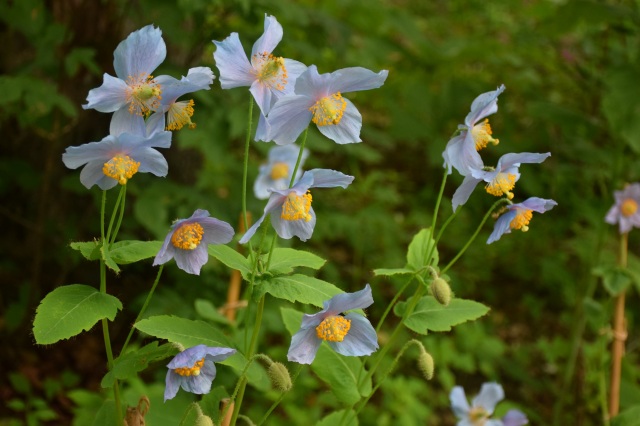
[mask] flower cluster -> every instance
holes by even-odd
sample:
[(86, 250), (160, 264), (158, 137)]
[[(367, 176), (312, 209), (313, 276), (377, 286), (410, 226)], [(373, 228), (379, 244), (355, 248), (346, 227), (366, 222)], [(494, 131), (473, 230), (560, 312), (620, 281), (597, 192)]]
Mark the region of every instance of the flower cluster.
[(457, 426), (522, 426), (528, 424), (528, 419), (521, 411), (514, 409), (510, 410), (500, 419), (490, 419), (498, 402), (504, 399), (504, 391), (501, 385), (496, 383), (484, 383), (479, 394), (473, 398), (471, 407), (468, 402), (464, 390), (461, 386), (455, 386), (450, 393), (450, 399), (452, 410), (458, 419)]
[(504, 197), (508, 205), (501, 211), (502, 215), (498, 217), (492, 233), (487, 241), (487, 245), (498, 240), (504, 234), (514, 229), (526, 232), (533, 212), (544, 213), (558, 204), (553, 200), (532, 197), (521, 203), (511, 203), (514, 196), (513, 190), (521, 175), (519, 169), (522, 164), (543, 163), (551, 153), (507, 153), (498, 160), (496, 167), (485, 166), (479, 152), (490, 144), (497, 145), (500, 141), (495, 138), (487, 117), (497, 112), (498, 108), (497, 103), (499, 95), (505, 90), (504, 84), (495, 90), (481, 94), (471, 103), (471, 110), (454, 136), (448, 143), (443, 153), (444, 165), (449, 174), (454, 168), (465, 178), (452, 197), (452, 203), (454, 212), (467, 201), (478, 184), (484, 181), (486, 192), (497, 197)]

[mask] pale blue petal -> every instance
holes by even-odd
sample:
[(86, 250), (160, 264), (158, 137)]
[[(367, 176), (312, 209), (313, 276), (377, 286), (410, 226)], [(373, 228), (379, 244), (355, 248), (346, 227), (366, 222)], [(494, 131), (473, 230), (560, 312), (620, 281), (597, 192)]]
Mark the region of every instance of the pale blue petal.
[(239, 241), (242, 244), (246, 244), (255, 233), (264, 220), (267, 214), (277, 210), (281, 209), (282, 206), (286, 197), (287, 196), (277, 193), (272, 193), (265, 207), (263, 214), (249, 229)]
[(452, 167), (456, 169), (462, 176), (466, 176), (476, 170), (481, 170), (484, 166), (481, 158), (475, 147), (475, 143), (470, 132), (465, 130), (450, 140), (447, 144), (443, 153), (444, 162), (450, 173)]
[(374, 303), (370, 286), (367, 283), (364, 289), (353, 293), (344, 293), (333, 296), (330, 300), (324, 302), (323, 304), (326, 315), (324, 316), (336, 315), (354, 309), (363, 309), (368, 307)]
[(316, 216), (312, 206), (309, 210), (309, 214), (312, 218), (308, 221), (302, 219), (290, 221), (281, 218), (280, 212), (273, 212), (271, 215), (271, 222), (277, 234), (284, 239), (290, 239), (294, 236), (298, 237), (301, 241), (306, 241), (311, 238), (316, 222)]
[(345, 316), (345, 318), (351, 321), (350, 328), (347, 334), (342, 342), (326, 342), (338, 353), (347, 356), (367, 356), (374, 352), (378, 349), (377, 336), (376, 332), (369, 320), (360, 314), (352, 313)]
[(346, 107), (342, 117), (339, 123), (334, 125), (333, 124), (320, 126), (317, 126), (319, 131), (328, 138), (339, 144), (345, 144), (361, 142), (360, 136), (360, 132), (362, 125), (362, 116), (352, 102), (345, 98), (343, 98), (346, 102)]
[(185, 391), (195, 394), (206, 394), (210, 392), (213, 380), (215, 379), (216, 373), (216, 368), (213, 362), (209, 360), (205, 360), (204, 364), (200, 371), (200, 374), (196, 376), (188, 376), (182, 377), (181, 386)]
[(213, 41), (217, 48), (213, 55), (218, 69), (220, 73), (220, 81), (222, 89), (227, 89), (246, 86), (250, 86), (255, 79), (254, 70), (245, 53), (239, 39), (238, 34), (234, 32), (222, 42)]
[(164, 396), (164, 403), (168, 400), (172, 399), (176, 396), (178, 391), (180, 387), (180, 382), (181, 376), (174, 372), (173, 370), (169, 369), (166, 376), (166, 382)]
[(103, 83), (100, 87), (90, 90), (87, 99), (87, 104), (81, 106), (84, 109), (95, 109), (100, 112), (114, 112), (126, 105), (128, 96), (128, 87), (125, 81), (111, 76), (105, 73), (103, 76)]
[(272, 52), (282, 39), (283, 35), (283, 30), (281, 25), (274, 16), (267, 16), (265, 13), (264, 32), (260, 38), (254, 43), (252, 50), (252, 56), (261, 53), (271, 54)]
[(463, 181), (463, 182), (457, 189), (452, 198), (453, 211), (455, 212), (460, 205), (464, 205), (468, 200), (471, 194), (477, 185), (482, 180), (470, 176), (466, 176)]
[(177, 247), (174, 253), (174, 258), (178, 267), (189, 274), (199, 275), (202, 266), (206, 264), (208, 260), (207, 244), (201, 244), (193, 250), (184, 250)]
[(295, 83), (297, 79), (301, 74), (307, 70), (307, 66), (299, 61), (284, 58), (285, 69), (287, 70), (288, 81), (283, 94), (294, 94)]
[(539, 213), (543, 213), (552, 209), (558, 204), (554, 200), (538, 198), (539, 197), (531, 197), (520, 204), (518, 204), (527, 209), (535, 211)]
[(164, 240), (161, 248), (158, 253), (154, 259), (153, 266), (154, 266), (166, 263), (174, 257), (175, 252), (176, 248), (170, 243), (172, 238), (175, 231), (173, 228), (167, 235)]
[(271, 108), (273, 103), (275, 103), (275, 98), (269, 86), (266, 85), (258, 80), (256, 80), (251, 84), (250, 91), (260, 109), (261, 113), (265, 115), (269, 114)]
[(321, 75), (319, 74), (315, 65), (310, 65), (296, 80), (294, 93), (297, 95), (302, 95), (310, 97), (312, 100), (310, 106), (318, 100), (334, 93), (330, 92), (330, 87), (332, 79), (332, 75), (327, 73)]
[(264, 115), (261, 112), (257, 126), (254, 141), (260, 141), (267, 142), (269, 141), (268, 136), (269, 138), (270, 126), (268, 121)]
[(470, 409), (464, 390), (461, 386), (455, 386), (451, 391), (449, 397), (451, 405), (452, 410), (456, 416), (460, 419), (467, 418)]
[(124, 133), (128, 133), (143, 136), (143, 137), (147, 134), (147, 130), (144, 118), (137, 114), (131, 114), (128, 110), (128, 108), (121, 108), (114, 113), (111, 120), (109, 133), (112, 135), (119, 136)]
[(353, 181), (354, 177), (334, 170), (326, 169), (314, 169), (306, 172), (305, 174), (311, 174), (313, 178), (313, 183), (309, 188), (324, 188), (341, 187), (346, 189)]
[(301, 329), (293, 335), (287, 357), (290, 362), (296, 362), (302, 364), (311, 364), (315, 357), (318, 349), (322, 341), (317, 337), (315, 328), (308, 328), (306, 329)]
[(486, 244), (490, 244), (500, 239), (502, 235), (507, 234), (511, 232), (510, 224), (517, 214), (516, 210), (512, 210), (500, 216), (496, 221), (494, 225), (494, 229), (488, 239)]
[(103, 170), (104, 163), (109, 160), (103, 161), (94, 161), (90, 162), (81, 170), (80, 177), (80, 182), (88, 189), (97, 184), (102, 190), (107, 190), (116, 186), (118, 182), (114, 179), (104, 175)]
[(83, 165), (93, 161), (100, 161), (103, 163), (112, 158), (118, 151), (120, 147), (117, 138), (112, 135), (108, 135), (99, 142), (92, 142), (78, 146), (67, 147), (64, 154), (62, 156), (62, 160), (66, 167), (71, 169), (75, 169)]
[(332, 78), (329, 90), (331, 93), (335, 93), (339, 92), (343, 93), (350, 92), (368, 90), (378, 88), (383, 85), (388, 75), (388, 71), (384, 70), (377, 73), (362, 67), (354, 67), (350, 68), (345, 68), (331, 73)]
[(505, 90), (505, 86), (502, 85), (494, 91), (487, 92), (480, 95), (472, 102), (471, 111), (465, 119), (465, 124), (469, 127), (473, 127), (477, 122), (486, 117), (498, 111), (497, 102), (497, 97)]
[(207, 347), (205, 351), (206, 355), (206, 359), (217, 362), (223, 361), (233, 355), (237, 352), (236, 350), (231, 348), (217, 347)]
[(162, 154), (153, 148), (145, 148), (136, 151), (132, 157), (137, 161), (141, 163), (137, 172), (144, 173), (150, 173), (159, 177), (165, 177), (168, 173), (168, 163)]
[(170, 369), (183, 368), (188, 367), (192, 367), (196, 362), (205, 357), (206, 353), (207, 345), (201, 344), (186, 349), (183, 351), (178, 353), (166, 366)]
[(494, 410), (497, 403), (504, 399), (504, 393), (503, 389), (501, 385), (496, 383), (484, 383), (481, 388), (480, 392), (472, 401), (472, 406), (476, 407), (480, 406), (485, 408), (489, 414), (492, 414)]
[(528, 424), (528, 420), (525, 414), (520, 411), (516, 409), (511, 409), (502, 417), (502, 421), (504, 426), (523, 426)]
[(165, 112), (162, 110), (152, 114), (146, 119), (145, 124), (146, 128), (145, 131), (147, 135), (152, 135), (159, 132), (165, 131), (166, 121)]
[(549, 153), (526, 153), (511, 153), (503, 155), (499, 160), (496, 169), (498, 171), (505, 171), (513, 167), (518, 167), (522, 164), (541, 163), (545, 161), (551, 154)]
[(143, 75), (150, 75), (164, 60), (166, 56), (166, 46), (162, 38), (162, 31), (158, 28), (154, 28), (151, 24), (139, 30), (132, 33), (123, 41), (118, 46), (114, 52), (114, 68), (117, 76), (123, 80), (126, 80), (128, 76), (137, 77)]
[(168, 106), (174, 102), (182, 95), (200, 90), (209, 90), (211, 84), (212, 84), (215, 77), (209, 67), (198, 67), (189, 69), (187, 76), (178, 80), (170, 76), (164, 75), (160, 76), (155, 79), (162, 87), (162, 104)]
[(211, 244), (226, 244), (231, 241), (234, 235), (233, 227), (228, 223), (212, 217), (206, 217), (196, 220), (204, 228), (204, 233), (202, 243)]
[(270, 131), (268, 139), (274, 141), (279, 145), (287, 145), (295, 142), (298, 137), (307, 127), (311, 120), (312, 114), (308, 109), (315, 103), (310, 97), (295, 95), (281, 97), (272, 108), (268, 116), (268, 120), (270, 127)]

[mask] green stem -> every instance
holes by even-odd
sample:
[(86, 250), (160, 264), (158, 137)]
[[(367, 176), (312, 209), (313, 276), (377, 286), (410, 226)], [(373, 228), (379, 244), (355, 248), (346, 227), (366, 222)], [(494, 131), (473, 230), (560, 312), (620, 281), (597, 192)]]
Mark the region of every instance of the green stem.
[(101, 237), (102, 241), (105, 241), (105, 215), (106, 201), (106, 197), (107, 191), (103, 189), (102, 194), (102, 199), (100, 215), (100, 221)]
[(307, 138), (308, 132), (308, 127), (307, 127), (304, 132), (302, 137), (302, 141), (300, 145), (300, 148), (296, 163), (293, 171), (289, 185), (289, 189), (290, 188), (294, 185), (296, 176), (297, 174), (305, 146)]
[(253, 105), (254, 103), (252, 95), (250, 95), (250, 101), (248, 117), (248, 126), (247, 130), (245, 148), (244, 157), (243, 174), (242, 197), (242, 207), (243, 219), (245, 230), (249, 229), (248, 223), (246, 202), (247, 196), (247, 186), (248, 164), (249, 151), (252, 129), (252, 123)]
[[(239, 380), (235, 387), (233, 392), (229, 399), (229, 403), (222, 412), (218, 424), (221, 424), (225, 417), (229, 407), (230, 407), (232, 402), (235, 400), (237, 395), (239, 391), (242, 380)], [(254, 361), (255, 357), (250, 357), (247, 361), (246, 365), (240, 375), (240, 379), (244, 378), (249, 368), (253, 361)]]
[(115, 203), (113, 212), (112, 212), (108, 228), (105, 239), (103, 240), (105, 244), (110, 244), (110, 243), (112, 232), (113, 227), (118, 207), (119, 207), (125, 191), (125, 186), (122, 186)]
[(511, 202), (506, 198), (501, 198), (492, 205), (483, 218), (481, 222), (474, 233), (465, 245), (451, 261), (440, 272), (440, 276), (446, 273), (464, 253), (475, 239), (481, 230), (487, 220), (496, 207), (501, 204)]
[[(148, 294), (146, 299), (134, 323), (135, 324), (140, 321), (150, 301), (159, 282), (161, 275), (163, 271), (164, 264), (161, 264), (158, 273), (150, 291)], [(120, 353), (124, 354), (134, 331), (134, 327), (132, 326), (123, 346)]]
[(391, 302), (388, 304), (386, 309), (379, 321), (376, 327), (376, 334), (378, 334), (381, 327), (386, 318), (390, 311), (402, 294), (411, 283), (416, 276), (412, 275), (396, 294), (393, 298)]
[[(445, 169), (436, 203), (433, 214), (431, 228), (430, 227), (431, 238), (433, 238), (441, 201), (443, 196), (446, 181), (448, 176), (448, 171), (446, 167)], [(436, 246), (435, 242), (429, 249), (424, 260), (424, 264), (431, 265), (431, 258)]]
[(457, 209), (445, 222), (440, 229), (436, 237), (434, 245), (437, 246), (438, 243), (444, 231), (450, 223), (456, 216), (460, 209)]
[[(266, 421), (269, 416), (279, 404), (280, 404), (287, 392), (281, 392), (278, 398), (271, 406), (264, 415), (257, 425), (258, 426), (262, 425)], [(297, 378), (302, 369), (303, 365), (302, 364), (298, 364), (295, 372), (292, 378), (292, 385), (294, 385)]]
[(122, 195), (120, 205), (119, 211), (118, 220), (114, 229), (113, 235), (111, 237), (110, 244), (114, 243), (120, 228), (123, 219), (125, 207), (126, 195), (127, 186), (123, 184), (121, 190)]

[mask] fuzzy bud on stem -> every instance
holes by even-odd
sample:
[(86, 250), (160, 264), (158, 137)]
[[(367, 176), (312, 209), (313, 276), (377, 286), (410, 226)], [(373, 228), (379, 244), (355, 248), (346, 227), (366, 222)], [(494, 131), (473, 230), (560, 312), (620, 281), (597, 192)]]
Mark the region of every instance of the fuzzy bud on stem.
[(430, 285), (430, 289), (434, 298), (438, 301), (441, 305), (446, 306), (450, 303), (452, 296), (451, 288), (447, 282), (443, 278), (438, 277), (433, 280)]
[(434, 370), (434, 361), (432, 356), (427, 352), (423, 349), (420, 354), (417, 363), (418, 363), (418, 367), (422, 374), (426, 380), (430, 380), (433, 378)]
[(276, 389), (282, 392), (288, 392), (292, 387), (292, 383), (290, 375), (285, 365), (281, 363), (277, 362), (273, 362), (268, 369), (268, 375), (270, 379), (272, 386)]

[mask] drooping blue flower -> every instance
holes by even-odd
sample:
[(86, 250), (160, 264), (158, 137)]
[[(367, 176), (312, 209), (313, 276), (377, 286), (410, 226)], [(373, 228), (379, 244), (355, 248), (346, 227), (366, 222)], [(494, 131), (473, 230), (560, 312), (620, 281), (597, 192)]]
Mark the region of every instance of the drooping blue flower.
[[(260, 166), (259, 174), (254, 184), (254, 190), (255, 196), (259, 199), (265, 199), (269, 198), (272, 189), (283, 190), (288, 188), (299, 153), (299, 147), (295, 145), (287, 145), (285, 146), (273, 146), (269, 152), (268, 159), (268, 163)], [(296, 175), (296, 182), (302, 174), (302, 167), (309, 153), (308, 149), (304, 149), (302, 154), (300, 163)]]
[(640, 213), (639, 209), (640, 201), (640, 183), (633, 183), (628, 185), (621, 191), (614, 191), (615, 204), (610, 209), (605, 217), (605, 221), (610, 224), (619, 224), (619, 230), (620, 234), (628, 233), (633, 227), (640, 228)]
[(214, 362), (219, 362), (236, 353), (235, 349), (219, 347), (208, 347), (205, 345), (198, 345), (187, 349), (179, 353), (169, 362), (164, 397), (164, 402), (175, 397), (180, 387), (185, 391), (196, 394), (205, 394), (210, 391), (212, 383), (216, 376), (216, 368)]
[(249, 86), (252, 94), (261, 111), (260, 119), (256, 133), (255, 140), (265, 140), (268, 130), (268, 125), (265, 118), (277, 99), (291, 92), (296, 78), (306, 69), (306, 65), (294, 60), (275, 56), (271, 53), (282, 39), (283, 30), (276, 18), (265, 14), (264, 33), (253, 45), (250, 62), (245, 53), (237, 33), (233, 33), (221, 42), (213, 40), (217, 48), (213, 55), (217, 66), (220, 72), (220, 82), (223, 89)]
[(171, 231), (167, 235), (161, 248), (154, 260), (153, 266), (163, 264), (174, 258), (179, 268), (191, 274), (199, 275), (202, 267), (208, 260), (207, 244), (226, 244), (233, 238), (234, 232), (233, 228), (228, 223), (209, 216), (209, 211), (197, 209), (190, 218), (177, 220), (171, 227)]
[(523, 202), (509, 205), (505, 207), (506, 212), (501, 215), (496, 221), (493, 231), (487, 241), (487, 245), (500, 239), (502, 235), (510, 233), (512, 229), (525, 232), (529, 229), (528, 225), (532, 217), (532, 212), (543, 213), (552, 209), (557, 204), (554, 200), (531, 197)]
[(166, 176), (168, 172), (168, 164), (163, 155), (154, 148), (169, 148), (171, 144), (171, 133), (162, 131), (147, 137), (140, 135), (128, 133), (107, 136), (101, 142), (93, 142), (75, 147), (68, 147), (62, 156), (62, 160), (66, 167), (74, 169), (84, 166), (80, 175), (80, 181), (87, 188), (97, 184), (103, 191), (112, 188), (119, 183), (123, 185), (136, 173), (151, 173), (160, 177)]
[(281, 145), (292, 144), (307, 127), (311, 121), (317, 125), (320, 132), (337, 143), (342, 144), (361, 142), (360, 133), (362, 122), (362, 116), (353, 104), (342, 96), (343, 93), (380, 88), (384, 84), (389, 72), (385, 70), (376, 73), (361, 67), (346, 68), (327, 74), (319, 74), (315, 65), (311, 65), (295, 82), (295, 94), (284, 96), (277, 101), (268, 116), (269, 130), (268, 140), (272, 140)]
[(448, 142), (444, 152), (443, 151), (444, 165), (450, 174), (453, 166), (461, 175), (466, 176), (473, 170), (481, 169), (483, 165), (481, 158), (477, 151), (487, 146), (490, 143), (497, 144), (500, 140), (492, 138), (492, 131), (490, 126), (486, 117), (497, 112), (497, 104), (498, 96), (505, 90), (505, 86), (501, 85), (498, 89), (481, 94), (472, 103), (470, 113), (466, 116), (464, 125), (459, 125), (457, 134)]
[(264, 213), (245, 234), (241, 239), (239, 243), (247, 243), (255, 233), (266, 217), (270, 214), (272, 225), (279, 236), (284, 239), (289, 239), (295, 236), (304, 242), (311, 237), (316, 223), (316, 214), (311, 206), (312, 200), (310, 188), (324, 188), (339, 187), (346, 188), (353, 181), (354, 177), (333, 170), (323, 169), (314, 169), (304, 173), (298, 182), (291, 188), (283, 190), (273, 190), (264, 209)]
[(322, 311), (312, 315), (304, 314), (300, 330), (293, 335), (287, 357), (289, 361), (305, 364), (311, 364), (322, 341), (326, 341), (333, 350), (340, 354), (347, 356), (362, 356), (369, 355), (378, 349), (377, 334), (368, 319), (360, 314), (356, 313), (341, 314), (349, 310), (366, 308), (374, 303), (369, 283), (364, 289), (357, 292), (339, 294), (324, 302)]
[(496, 168), (486, 168), (481, 164), (480, 169), (471, 169), (470, 174), (467, 175), (452, 197), (453, 210), (455, 211), (459, 205), (464, 205), (479, 182), (483, 181), (487, 182), (485, 188), (488, 193), (495, 196), (506, 196), (511, 200), (513, 196), (512, 190), (520, 177), (519, 168), (521, 164), (541, 163), (552, 154), (549, 153), (510, 153), (502, 156), (498, 161)]
[(490, 418), (494, 411), (495, 407), (504, 397), (504, 392), (502, 386), (496, 383), (484, 383), (479, 394), (472, 401), (471, 407), (469, 405), (464, 390), (461, 386), (455, 386), (450, 393), (450, 399), (452, 410), (458, 419), (457, 426), (521, 426), (529, 423), (525, 415), (517, 410), (511, 410), (504, 416), (502, 420)]

